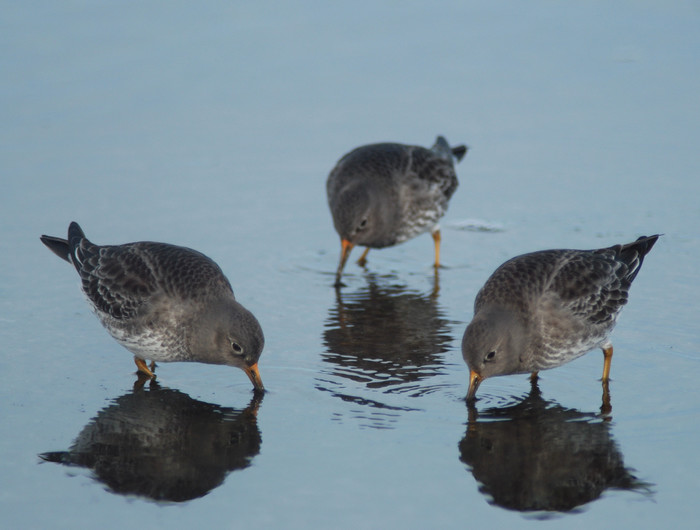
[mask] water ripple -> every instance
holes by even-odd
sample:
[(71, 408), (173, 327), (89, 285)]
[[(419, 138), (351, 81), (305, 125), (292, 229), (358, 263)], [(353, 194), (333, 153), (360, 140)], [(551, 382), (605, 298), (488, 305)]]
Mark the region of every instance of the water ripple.
[[(450, 329), (450, 324), (438, 304), (438, 283), (429, 294), (409, 289), (390, 278), (367, 274), (367, 286), (353, 292), (343, 293), (340, 289), (336, 291), (336, 302), (330, 310), (323, 335), (326, 350), (321, 357), (324, 362), (317, 389), (328, 392), (344, 401), (360, 404), (366, 407), (403, 411), (419, 410), (412, 406), (396, 405), (385, 403), (387, 396), (418, 397), (441, 390), (445, 385), (434, 382), (434, 378), (446, 374), (444, 355), (453, 339)], [(377, 426), (375, 417), (370, 424)], [(383, 429), (386, 422), (380, 422)]]

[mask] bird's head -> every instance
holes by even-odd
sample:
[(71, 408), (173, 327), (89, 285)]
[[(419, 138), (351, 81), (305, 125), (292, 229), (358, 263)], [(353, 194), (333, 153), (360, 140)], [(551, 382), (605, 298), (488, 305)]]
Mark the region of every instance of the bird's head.
[(509, 311), (501, 310), (478, 313), (467, 327), (462, 340), (462, 351), (463, 357), (470, 370), (470, 382), (467, 398), (471, 400), (475, 397), (476, 391), (479, 385), (484, 379), (495, 376), (512, 374), (521, 371), (521, 362), (520, 355), (524, 346), (523, 342), (524, 336), (523, 327)]
[(220, 364), (232, 366), (242, 369), (248, 376), (256, 391), (264, 391), (264, 387), (259, 373), (257, 364), (264, 346), (264, 337), (260, 324), (253, 314), (236, 301), (232, 299), (228, 299), (216, 304), (211, 304), (210, 310), (195, 324), (190, 348), (204, 362), (212, 364)]

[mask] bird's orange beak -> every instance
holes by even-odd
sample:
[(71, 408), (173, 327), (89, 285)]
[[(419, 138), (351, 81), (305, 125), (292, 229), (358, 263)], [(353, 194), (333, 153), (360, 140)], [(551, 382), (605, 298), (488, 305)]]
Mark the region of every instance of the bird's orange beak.
[(346, 239), (341, 239), (341, 254), (340, 261), (337, 272), (335, 285), (336, 287), (341, 285), (340, 279), (346, 262), (354, 245), (355, 244)]
[(259, 372), (258, 367), (256, 363), (248, 367), (244, 368), (244, 370), (253, 384), (255, 390), (258, 391), (263, 392), (264, 388)]
[(474, 401), (476, 392), (480, 384), (483, 379), (473, 368), (470, 372), (469, 386), (467, 396), (467, 401)]

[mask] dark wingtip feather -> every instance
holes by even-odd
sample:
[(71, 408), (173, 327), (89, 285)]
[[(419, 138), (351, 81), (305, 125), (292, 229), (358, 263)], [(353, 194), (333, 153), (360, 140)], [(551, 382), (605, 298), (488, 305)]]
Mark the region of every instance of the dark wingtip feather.
[(451, 147), (447, 141), (443, 136), (438, 136), (432, 150), (442, 157), (449, 160), (453, 156), (458, 162), (464, 157), (468, 150), (467, 146), (462, 145)]
[(86, 237), (83, 231), (77, 222), (74, 221), (70, 223), (68, 230), (68, 242), (69, 252), (71, 256), (71, 261), (80, 273), (80, 270), (82, 259), (78, 254), (81, 243)]
[(71, 247), (75, 246), (73, 242), (75, 238), (76, 239), (80, 240), (86, 237), (83, 231), (77, 222), (74, 221), (70, 223), (68, 230), (68, 241)]
[(627, 246), (632, 246), (642, 255), (640, 256), (645, 256), (652, 248), (658, 239), (662, 234), (658, 234), (650, 236), (643, 236), (639, 237), (636, 241)]
[(627, 279), (629, 282), (633, 281), (641, 268), (645, 257), (650, 251), (660, 236), (660, 234), (649, 236), (642, 236), (635, 241), (618, 247), (619, 257), (631, 267), (627, 274)]
[(627, 261), (638, 259), (643, 260), (644, 256), (649, 253), (652, 248), (660, 236), (660, 234), (649, 236), (642, 236), (633, 242), (621, 245), (618, 246), (620, 255)]
[(66, 464), (70, 463), (70, 454), (65, 451), (60, 451), (58, 452), (50, 452), (42, 453), (37, 456), (43, 460), (49, 462), (59, 463)]
[(464, 157), (468, 151), (468, 147), (465, 145), (460, 145), (451, 148), (452, 153), (454, 157), (455, 157), (457, 161), (461, 161)]

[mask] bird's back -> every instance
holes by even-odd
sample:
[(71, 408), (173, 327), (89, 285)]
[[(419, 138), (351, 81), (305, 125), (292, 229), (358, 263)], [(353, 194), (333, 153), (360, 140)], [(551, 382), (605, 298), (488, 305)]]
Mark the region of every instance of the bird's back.
[(644, 256), (650, 251), (658, 236), (642, 237), (633, 243), (595, 250), (546, 250), (519, 256), (508, 261), (498, 268), (480, 291), (475, 302), (475, 312), (485, 304), (501, 304), (531, 312), (544, 302), (553, 303), (592, 324), (612, 323), (623, 306), (627, 303), (629, 289), (642, 264)]
[(331, 171), (327, 183), (329, 202), (347, 186), (360, 180), (371, 186), (387, 188), (395, 188), (403, 186), (410, 186), (418, 189), (422, 187), (437, 187), (448, 201), (458, 186), (458, 183), (452, 160), (439, 155), (435, 151), (418, 146), (411, 146), (395, 143), (380, 143), (359, 147), (344, 156)]
[(220, 269), (211, 259), (194, 250), (164, 243), (142, 242), (111, 246), (97, 246), (84, 238), (77, 241), (70, 239), (71, 254), (82, 281), (83, 290), (96, 309), (118, 319), (131, 317), (146, 303), (158, 297), (171, 298), (183, 301), (195, 301), (214, 295), (222, 290), (232, 293), (230, 285)]
[(485, 306), (499, 306), (516, 310), (526, 311), (531, 299), (540, 295), (546, 288), (556, 271), (558, 264), (568, 251), (560, 250), (547, 250), (521, 255), (507, 261), (497, 268), (489, 278), (479, 292), (475, 300), (474, 311), (475, 315)]

